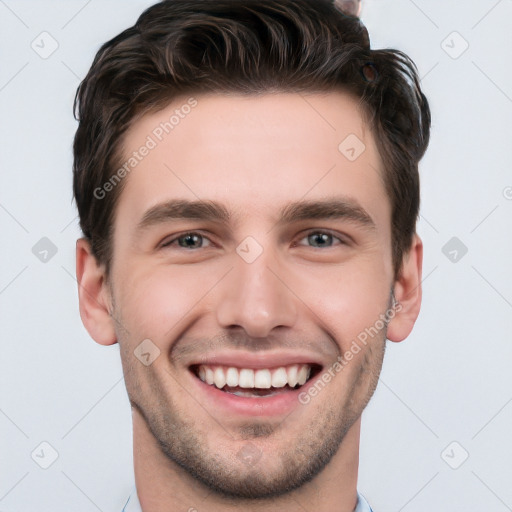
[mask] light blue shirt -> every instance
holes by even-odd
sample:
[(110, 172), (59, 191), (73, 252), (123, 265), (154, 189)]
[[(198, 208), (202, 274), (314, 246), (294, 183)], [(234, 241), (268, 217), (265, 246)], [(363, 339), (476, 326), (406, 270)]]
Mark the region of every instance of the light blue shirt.
[[(139, 501), (135, 487), (134, 487), (131, 494), (121, 512), (142, 512), (141, 506)], [(365, 499), (362, 495), (358, 493), (358, 502), (356, 508), (353, 512), (372, 512), (371, 508)]]

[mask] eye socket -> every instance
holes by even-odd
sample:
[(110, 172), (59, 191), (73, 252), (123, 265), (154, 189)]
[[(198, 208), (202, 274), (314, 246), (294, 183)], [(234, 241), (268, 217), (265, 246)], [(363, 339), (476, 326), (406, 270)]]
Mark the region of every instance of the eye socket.
[(160, 246), (163, 248), (170, 247), (177, 242), (179, 247), (184, 249), (193, 250), (203, 248), (202, 246), (198, 247), (195, 247), (189, 244), (199, 243), (201, 245), (201, 241), (207, 240), (211, 246), (210, 240), (206, 237), (199, 233), (195, 232), (187, 232), (165, 242)]
[[(161, 244), (161, 248), (165, 248), (175, 246), (178, 248), (190, 250), (195, 250), (209, 247), (213, 245), (209, 238), (198, 232), (186, 232), (167, 241)], [(313, 244), (309, 245), (315, 249), (319, 249), (331, 247), (338, 245), (347, 245), (347, 242), (342, 238), (328, 231), (320, 230), (315, 230), (309, 232), (298, 241), (293, 244), (293, 247), (306, 245), (299, 243), (306, 239)], [(208, 241), (208, 245), (204, 246), (202, 242)], [(336, 241), (339, 243), (334, 243)]]
[[(324, 243), (327, 242), (336, 240), (340, 243), (334, 245), (347, 245), (345, 241), (341, 238), (328, 231), (316, 230), (317, 231), (312, 231), (306, 234), (300, 241), (305, 240), (303, 239), (308, 239), (308, 241), (317, 240), (313, 243), (318, 243), (318, 238), (320, 235), (320, 245), (312, 245), (312, 247), (316, 248), (333, 247), (333, 244), (327, 245)], [(297, 245), (302, 245), (301, 243)]]

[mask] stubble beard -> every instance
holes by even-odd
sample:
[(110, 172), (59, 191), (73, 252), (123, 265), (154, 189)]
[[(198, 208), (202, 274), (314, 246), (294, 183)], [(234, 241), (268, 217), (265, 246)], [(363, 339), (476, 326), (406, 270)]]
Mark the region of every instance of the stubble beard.
[[(384, 357), (386, 334), (385, 328), (380, 339), (375, 339), (367, 347), (348, 394), (343, 403), (336, 403), (335, 398), (325, 403), (321, 416), (314, 417), (300, 430), (300, 434), (277, 448), (272, 443), (272, 437), (279, 433), (282, 439), (286, 431), (287, 422), (293, 422), (293, 413), (279, 425), (259, 419), (248, 420), (231, 435), (241, 447), (252, 442), (261, 447), (267, 439), (274, 448), (267, 454), (263, 448), (260, 460), (248, 465), (236, 452), (229, 456), (229, 450), (215, 446), (198, 430), (197, 423), (186, 415), (168, 394), (168, 390), (151, 374), (150, 386), (134, 385), (131, 393), (127, 384), (131, 406), (140, 413), (163, 453), (167, 458), (219, 497), (231, 501), (242, 502), (268, 500), (283, 496), (313, 480), (329, 463), (338, 450), (347, 433), (368, 403), (376, 388)], [(220, 425), (212, 418), (208, 432), (219, 430), (224, 434)], [(124, 375), (127, 382), (140, 382), (135, 369), (134, 375)], [(273, 463), (271, 472), (264, 461), (270, 457)], [(142, 392), (144, 388), (151, 389), (151, 394)], [(328, 387), (321, 394), (330, 392)], [(190, 401), (196, 402), (191, 396)]]

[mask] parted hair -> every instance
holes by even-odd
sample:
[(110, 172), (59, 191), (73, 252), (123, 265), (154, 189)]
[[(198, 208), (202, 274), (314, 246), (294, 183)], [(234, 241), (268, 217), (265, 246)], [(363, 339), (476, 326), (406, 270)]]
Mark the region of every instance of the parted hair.
[(391, 206), (392, 254), (395, 277), (399, 276), (404, 253), (410, 248), (419, 212), (420, 198), (418, 164), (428, 145), (430, 130), (430, 112), (427, 100), (422, 92), (416, 67), (411, 59), (401, 51), (392, 49), (371, 49), (368, 31), (358, 17), (347, 15), (333, 0), (164, 0), (146, 9), (134, 25), (101, 46), (88, 73), (78, 87), (73, 108), (78, 124), (73, 146), (73, 190), (83, 234), (90, 241), (93, 253), (108, 273), (112, 252), (113, 218), (123, 182), (99, 199), (94, 192), (111, 178), (123, 161), (123, 136), (128, 128), (143, 115), (161, 110), (177, 97), (186, 94), (217, 93), (260, 94), (276, 92), (317, 92), (346, 91), (357, 99), (375, 138), (384, 167), (384, 182)]

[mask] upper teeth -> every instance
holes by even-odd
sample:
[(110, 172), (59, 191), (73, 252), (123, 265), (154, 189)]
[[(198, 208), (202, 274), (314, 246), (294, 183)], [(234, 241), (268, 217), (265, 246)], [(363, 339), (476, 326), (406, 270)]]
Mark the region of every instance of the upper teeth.
[(307, 364), (295, 364), (285, 367), (281, 367), (273, 369), (259, 369), (255, 370), (251, 369), (230, 367), (203, 365), (199, 366), (198, 373), (201, 380), (220, 389), (226, 385), (233, 387), (268, 389), (269, 387), (281, 388), (288, 384), (291, 387), (304, 384), (310, 376), (311, 366)]

